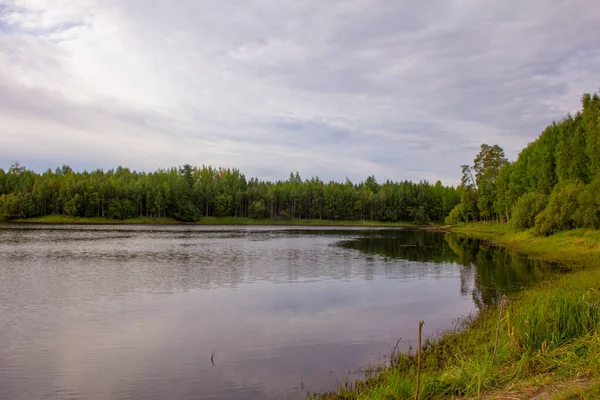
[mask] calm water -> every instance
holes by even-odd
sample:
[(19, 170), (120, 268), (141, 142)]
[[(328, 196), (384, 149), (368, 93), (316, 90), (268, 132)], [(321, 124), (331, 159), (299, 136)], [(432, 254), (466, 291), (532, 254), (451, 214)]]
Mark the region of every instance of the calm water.
[(448, 234), (414, 230), (245, 227), (51, 226), (9, 226), (0, 226), (0, 399), (274, 399), (297, 398), (308, 390), (327, 389), (354, 370), (382, 360), (382, 355), (390, 352), (398, 337), (414, 343), (417, 321), (424, 318), (428, 335), (453, 326), (454, 320), (552, 273), (552, 267), (514, 254), (502, 248)]

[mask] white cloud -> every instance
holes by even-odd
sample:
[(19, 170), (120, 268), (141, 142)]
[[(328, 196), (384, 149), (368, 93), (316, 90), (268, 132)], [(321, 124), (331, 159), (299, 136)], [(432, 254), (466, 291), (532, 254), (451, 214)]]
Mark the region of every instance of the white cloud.
[(597, 89), (597, 69), (600, 64), (600, 6), (593, 0), (477, 2), (470, 1), (390, 2), (379, 0), (281, 2), (258, 0), (241, 3), (229, 1), (157, 1), (150, 3), (140, 0), (0, 1), (0, 165), (7, 166), (16, 159), (40, 171), (66, 162), (76, 168), (113, 167), (120, 163), (140, 170), (189, 163), (240, 167), (244, 173), (274, 179), (286, 178), (290, 170), (327, 179), (361, 179), (374, 173), (378, 179), (426, 179), (457, 183), (459, 165), (471, 161), (481, 142), (500, 143), (512, 158), (550, 122), (577, 108), (581, 93)]

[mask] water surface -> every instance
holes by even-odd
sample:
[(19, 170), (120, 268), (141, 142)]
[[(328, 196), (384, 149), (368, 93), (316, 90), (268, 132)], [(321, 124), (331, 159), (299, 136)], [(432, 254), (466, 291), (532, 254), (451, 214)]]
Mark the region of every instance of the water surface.
[(529, 260), (499, 247), (455, 235), (410, 229), (159, 226), (32, 226), (0, 225), (0, 394), (6, 399), (280, 399), (301, 397), (306, 391), (328, 389), (350, 372), (382, 360), (398, 339), (414, 340), (418, 321), (423, 318), (428, 335), (451, 328), (455, 320), (553, 273), (553, 266)]

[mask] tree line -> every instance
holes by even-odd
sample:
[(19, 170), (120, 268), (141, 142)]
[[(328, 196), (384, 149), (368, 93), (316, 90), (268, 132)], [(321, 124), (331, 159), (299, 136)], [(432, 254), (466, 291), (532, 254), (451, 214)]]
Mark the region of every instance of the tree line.
[(548, 234), (579, 227), (600, 228), (600, 97), (596, 94), (584, 94), (581, 99), (582, 109), (545, 128), (538, 138), (521, 151), (516, 161), (510, 163), (506, 158), (504, 152), (499, 146), (483, 145), (472, 166), (466, 165), (462, 167), (462, 180), (459, 189), (461, 201), (451, 212), (446, 221), (452, 224), (463, 221), (489, 220), (510, 221), (516, 229), (533, 228), (536, 234)]
[(50, 215), (63, 215), (73, 217), (103, 217), (113, 219), (127, 219), (141, 216), (158, 217), (170, 217), (181, 221), (192, 222), (208, 216), (293, 219), (404, 221), (420, 224), (443, 220), (448, 213), (461, 199), (456, 188), (443, 186), (439, 181), (433, 184), (424, 181), (417, 183), (407, 181), (378, 183), (372, 175), (358, 184), (347, 179), (342, 183), (332, 181), (325, 183), (317, 177), (302, 180), (297, 172), (291, 173), (288, 179), (272, 182), (254, 178), (248, 179), (236, 168), (195, 167), (188, 164), (176, 168), (164, 169), (149, 173), (133, 171), (127, 168), (76, 172), (67, 165), (39, 174), (16, 163), (6, 171), (0, 168), (0, 213), (10, 218)]

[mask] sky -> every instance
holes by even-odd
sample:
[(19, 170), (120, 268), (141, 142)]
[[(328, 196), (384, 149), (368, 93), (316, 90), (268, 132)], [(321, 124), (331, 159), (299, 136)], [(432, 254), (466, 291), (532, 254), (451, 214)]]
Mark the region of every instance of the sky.
[(581, 94), (597, 91), (600, 85), (600, 2), (596, 0), (394, 0), (177, 0), (0, 0), (0, 167), (7, 169), (15, 160), (38, 172), (64, 164), (78, 170), (126, 166), (143, 172), (185, 164), (237, 167), (246, 175), (272, 180), (286, 179), (291, 171), (298, 171), (303, 179), (318, 175), (322, 180), (361, 180), (373, 174), (380, 182), (388, 179), (459, 183), (460, 165), (471, 163), (482, 143), (499, 144), (513, 161), (526, 144), (534, 140), (549, 123), (579, 109)]

